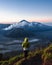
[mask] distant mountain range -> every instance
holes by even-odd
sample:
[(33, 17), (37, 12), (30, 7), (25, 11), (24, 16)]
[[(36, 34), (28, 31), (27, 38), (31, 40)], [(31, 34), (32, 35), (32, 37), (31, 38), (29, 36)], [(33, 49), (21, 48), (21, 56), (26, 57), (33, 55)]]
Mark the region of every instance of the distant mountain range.
[(9, 26), (11, 24), (0, 24), (0, 30)]
[[(5, 36), (13, 38), (18, 38), (31, 37), (39, 37), (37, 36), (41, 37), (38, 35), (38, 33), (41, 34), (39, 33), (43, 34), (41, 33), (46, 31), (47, 32), (48, 31), (52, 31), (52, 26), (45, 25), (41, 23), (37, 22), (29, 22), (25, 20), (23, 20), (17, 23), (13, 24), (12, 24), (8, 26), (7, 27), (2, 29), (2, 31), (3, 31)], [(44, 34), (45, 34), (46, 33), (44, 33)]]
[[(42, 23), (36, 22), (29, 22), (25, 20), (23, 20), (17, 23), (11, 24), (0, 24), (0, 53), (2, 53), (9, 52), (14, 50), (18, 50), (22, 49), (21, 44), (25, 37), (28, 37), (31, 44), (32, 43), (33, 44), (31, 48), (33, 48), (37, 46), (35, 45), (40, 46), (38, 45), (45, 46), (50, 42), (52, 42), (52, 26), (49, 26)], [(37, 40), (36, 41), (36, 39), (37, 39)], [(37, 42), (37, 43), (36, 44), (36, 42)]]
[(11, 25), (3, 29), (6, 30), (10, 30), (14, 28), (19, 28), (28, 29), (32, 29), (36, 30), (40, 29), (41, 30), (50, 29), (52, 27), (38, 22), (29, 22), (25, 20), (23, 20), (19, 22)]
[(52, 26), (52, 22), (45, 22), (47, 23), (43, 23), (49, 26)]

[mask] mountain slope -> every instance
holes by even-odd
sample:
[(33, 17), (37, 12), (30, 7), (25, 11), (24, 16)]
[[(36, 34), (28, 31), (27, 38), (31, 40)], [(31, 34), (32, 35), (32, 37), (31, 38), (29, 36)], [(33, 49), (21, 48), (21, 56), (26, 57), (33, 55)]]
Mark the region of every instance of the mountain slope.
[(11, 25), (9, 24), (0, 24), (0, 30), (9, 26)]
[(50, 26), (48, 26), (38, 22), (29, 22), (25, 20), (23, 20), (19, 22), (11, 25), (3, 29), (3, 30), (5, 34), (5, 36), (14, 38), (18, 38), (22, 37), (20, 38), (29, 37), (36, 37), (38, 32), (43, 33), (41, 32), (48, 31), (52, 30), (52, 27)]
[(14, 65), (52, 65), (52, 44), (51, 44), (46, 48), (43, 49), (45, 50), (41, 49), (39, 51), (35, 51), (33, 52), (35, 53), (31, 52), (32, 55), (28, 54), (31, 56), (27, 57), (27, 59), (24, 58), (16, 62)]
[(30, 29), (37, 30), (46, 30), (47, 28), (47, 30), (51, 28), (51, 26), (48, 26), (38, 22), (29, 22), (25, 20), (23, 20), (19, 22), (11, 25), (3, 29), (6, 30), (10, 30), (14, 28), (19, 28), (28, 29), (32, 30)]

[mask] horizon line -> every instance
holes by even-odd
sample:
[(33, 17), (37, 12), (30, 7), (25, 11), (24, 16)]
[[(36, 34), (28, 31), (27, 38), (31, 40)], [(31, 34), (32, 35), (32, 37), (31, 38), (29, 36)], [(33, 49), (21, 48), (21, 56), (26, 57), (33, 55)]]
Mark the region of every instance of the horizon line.
[(11, 24), (21, 22), (19, 21), (25, 20), (29, 22), (36, 22), (45, 23), (52, 22), (52, 21), (34, 21), (36, 20), (30, 21), (31, 20), (21, 19), (23, 20), (13, 21), (4, 21), (0, 22), (0, 24)]

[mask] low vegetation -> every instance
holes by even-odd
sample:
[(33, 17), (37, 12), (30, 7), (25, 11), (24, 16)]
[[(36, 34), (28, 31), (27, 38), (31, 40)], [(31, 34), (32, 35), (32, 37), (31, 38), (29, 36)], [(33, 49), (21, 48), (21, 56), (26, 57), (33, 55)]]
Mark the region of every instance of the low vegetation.
[(24, 57), (24, 54), (21, 54), (12, 58), (10, 58), (10, 59), (6, 61), (7, 60), (3, 61), (0, 61), (0, 65), (52, 65), (52, 61), (51, 63), (52, 59), (52, 44), (47, 47), (47, 48), (39, 50), (34, 51), (30, 51), (26, 60)]

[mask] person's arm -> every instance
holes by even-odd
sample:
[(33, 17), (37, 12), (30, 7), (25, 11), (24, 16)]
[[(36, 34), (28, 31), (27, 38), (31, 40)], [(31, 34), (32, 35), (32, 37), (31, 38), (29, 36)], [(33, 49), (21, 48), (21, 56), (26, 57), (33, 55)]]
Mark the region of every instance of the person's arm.
[(22, 43), (22, 47), (26, 46), (25, 45), (25, 43)]

